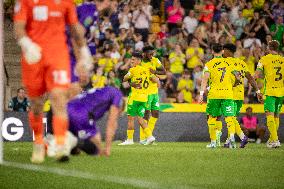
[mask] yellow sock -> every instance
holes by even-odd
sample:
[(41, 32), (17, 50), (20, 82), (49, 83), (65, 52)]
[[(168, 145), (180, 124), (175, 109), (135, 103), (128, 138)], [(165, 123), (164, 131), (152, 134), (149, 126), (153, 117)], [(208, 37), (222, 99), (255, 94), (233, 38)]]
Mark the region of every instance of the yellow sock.
[(236, 117), (233, 117), (234, 122), (235, 126), (235, 131), (236, 133), (240, 138), (242, 141), (244, 138), (244, 134)]
[(217, 130), (221, 132), (222, 130), (222, 121), (216, 121), (216, 124)]
[(270, 115), (268, 115), (267, 118), (267, 125), (268, 129), (270, 132), (270, 137), (271, 141), (277, 141), (278, 139), (276, 128), (275, 119), (274, 121), (274, 116)]
[(144, 134), (144, 130), (140, 125), (140, 141), (142, 141), (146, 139), (145, 132)]
[(216, 118), (214, 118), (210, 117), (207, 122), (208, 122), (209, 133), (211, 141), (216, 141), (217, 138), (216, 133)]
[(134, 130), (127, 130), (127, 139), (133, 140)]
[(226, 117), (225, 120), (227, 125), (228, 131), (228, 135), (231, 136), (235, 134), (235, 125), (233, 117)]
[(152, 132), (150, 128), (148, 127), (144, 129), (145, 137), (148, 138), (148, 137), (152, 136)]
[(278, 132), (280, 122), (279, 121), (279, 117), (274, 117), (274, 118), (276, 129), (277, 134)]
[(148, 122), (148, 126), (151, 130), (153, 133), (155, 126), (156, 123), (157, 121), (159, 119), (151, 116)]

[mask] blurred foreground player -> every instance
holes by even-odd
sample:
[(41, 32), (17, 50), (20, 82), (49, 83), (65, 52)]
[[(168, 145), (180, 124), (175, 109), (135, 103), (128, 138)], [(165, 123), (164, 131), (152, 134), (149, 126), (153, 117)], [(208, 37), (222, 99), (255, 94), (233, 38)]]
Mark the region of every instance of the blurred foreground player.
[(53, 129), (56, 140), (56, 156), (57, 160), (63, 161), (68, 158), (68, 145), (65, 140), (68, 127), (68, 121), (66, 109), (67, 98), (67, 90), (70, 85), (70, 63), (66, 41), (65, 26), (70, 24), (71, 35), (74, 39), (79, 50), (78, 57), (78, 68), (78, 75), (80, 75), (79, 71), (89, 69), (92, 62), (91, 56), (84, 39), (84, 30), (77, 20), (76, 10), (73, 1), (69, 0), (60, 1), (46, 0), (40, 0), (36, 1), (28, 0), (18, 0), (15, 6), (14, 24), (15, 34), (22, 51), (22, 62), (21, 60), (22, 69), (23, 83), (27, 90), (31, 103), (31, 111), (29, 114), (29, 123), (34, 132), (35, 138), (31, 160), (34, 163), (41, 163), (44, 161), (45, 153), (43, 138), (43, 127), (42, 120), (43, 100), (42, 98), (45, 93), (49, 93), (54, 115), (52, 120), (53, 124)]
[[(69, 118), (69, 131), (72, 133), (68, 133), (67, 139), (72, 141), (73, 148), (72, 152), (77, 152), (81, 150), (91, 155), (102, 155), (109, 156), (111, 153), (111, 143), (117, 127), (117, 120), (120, 114), (123, 109), (123, 100), (121, 92), (117, 88), (111, 87), (106, 87), (98, 89), (91, 89), (78, 95), (70, 101), (68, 102), (67, 109), (68, 114)], [(103, 117), (106, 112), (109, 112), (107, 121), (106, 125), (105, 148), (102, 147), (101, 136), (100, 132), (96, 125), (96, 122)], [(48, 149), (47, 151), (49, 156), (55, 155), (53, 146), (54, 142), (52, 136), (49, 136), (48, 143)], [(77, 139), (75, 141), (73, 135), (75, 135)]]

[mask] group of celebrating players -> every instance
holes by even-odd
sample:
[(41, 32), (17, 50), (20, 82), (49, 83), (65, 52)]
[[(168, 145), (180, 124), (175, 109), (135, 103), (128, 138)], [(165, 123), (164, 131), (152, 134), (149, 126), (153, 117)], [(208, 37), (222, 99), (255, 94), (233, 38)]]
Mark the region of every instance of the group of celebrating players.
[[(22, 50), (22, 71), (23, 83), (26, 88), (32, 105), (29, 114), (29, 122), (35, 137), (31, 162), (40, 164), (44, 161), (46, 153), (46, 142), (48, 145), (47, 154), (59, 161), (68, 161), (70, 153), (76, 154), (83, 150), (86, 154), (110, 156), (111, 151), (111, 145), (117, 126), (117, 121), (124, 104), (121, 92), (117, 89), (112, 87), (106, 87), (99, 89), (82, 90), (90, 78), (93, 64), (92, 55), (86, 43), (84, 29), (78, 20), (75, 6), (72, 0), (61, 0), (49, 1), (37, 0), (33, 1), (27, 0), (18, 0), (15, 6), (14, 26), (17, 40)], [(236, 117), (239, 113), (244, 97), (244, 78), (246, 77), (257, 92), (258, 98), (262, 101), (262, 95), (255, 82), (255, 78), (264, 76), (266, 81), (265, 98), (264, 106), (267, 116), (267, 125), (271, 134), (267, 147), (279, 147), (280, 143), (277, 136), (277, 132), (279, 125), (279, 115), (283, 101), (284, 91), (283, 77), (284, 73), (284, 59), (277, 52), (279, 45), (277, 41), (270, 41), (269, 46), (269, 54), (261, 58), (258, 65), (258, 70), (253, 78), (249, 73), (246, 64), (233, 56), (235, 49), (234, 45), (228, 44), (223, 47), (218, 44), (213, 45), (214, 58), (205, 65), (199, 101), (202, 104), (205, 91), (209, 89), (207, 109), (209, 131), (211, 142), (207, 147), (214, 148), (220, 144), (220, 139), (222, 126), (221, 117), (224, 115), (228, 130), (228, 138), (224, 146), (233, 148), (237, 147), (234, 136), (236, 132), (241, 140), (241, 149), (247, 144), (247, 138), (242, 131)], [(144, 145), (150, 145), (156, 140), (152, 133), (159, 116), (159, 97), (158, 93), (159, 81), (158, 74), (165, 74), (165, 70), (160, 61), (154, 57), (154, 49), (148, 46), (143, 48), (143, 52), (133, 52), (131, 61), (132, 66), (124, 78), (124, 82), (129, 81), (131, 88), (127, 104), (128, 123), (127, 138), (121, 145), (133, 145), (134, 125), (134, 119), (137, 118), (140, 126), (140, 143)], [(52, 113), (50, 117), (51, 135), (44, 140), (42, 120), (43, 116), (43, 98), (48, 93), (52, 108)], [(109, 112), (106, 128), (105, 146), (103, 147), (100, 133), (95, 123), (103, 116), (105, 112)], [(73, 72), (66, 42), (66, 25), (69, 25), (73, 51), (77, 61)], [(97, 6), (98, 10), (108, 6), (107, 1)], [(78, 82), (71, 83), (71, 78), (78, 78)]]
[(202, 80), (199, 103), (203, 103), (203, 98), (207, 85), (209, 85), (208, 90), (209, 90), (207, 98), (208, 100), (206, 111), (208, 115), (208, 124), (211, 143), (206, 147), (211, 148), (216, 148), (216, 146), (220, 146), (220, 139), (222, 127), (221, 116), (225, 116), (225, 120), (228, 130), (228, 137), (224, 145), (227, 148), (236, 148), (235, 137), (235, 133), (239, 136), (241, 140), (240, 148), (244, 148), (248, 142), (248, 138), (244, 134), (237, 119), (244, 99), (244, 78), (246, 77), (251, 85), (255, 88), (258, 99), (261, 103), (263, 100), (263, 96), (260, 91), (255, 82), (255, 79), (265, 77), (264, 105), (264, 109), (266, 113), (267, 121), (267, 126), (270, 133), (270, 137), (267, 143), (267, 147), (272, 148), (280, 147), (280, 144), (277, 133), (279, 126), (279, 113), (281, 112), (284, 96), (284, 85), (283, 81), (284, 67), (284, 58), (278, 54), (279, 43), (274, 40), (269, 42), (267, 55), (262, 57), (259, 61), (255, 75), (252, 77), (248, 70), (246, 63), (237, 58), (234, 58), (235, 46), (231, 44), (227, 44), (223, 47), (218, 44), (213, 45), (214, 58), (207, 63), (206, 63)]

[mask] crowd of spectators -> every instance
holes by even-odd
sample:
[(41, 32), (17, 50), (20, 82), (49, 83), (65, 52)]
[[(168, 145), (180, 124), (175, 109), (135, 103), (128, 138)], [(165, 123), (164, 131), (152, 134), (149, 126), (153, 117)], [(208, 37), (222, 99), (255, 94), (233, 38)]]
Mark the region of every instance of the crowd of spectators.
[[(99, 19), (93, 33), (96, 46), (96, 53), (94, 57), (95, 69), (95, 73), (92, 78), (92, 83), (93, 87), (102, 87), (106, 85), (111, 85), (121, 89), (121, 90), (126, 97), (131, 89), (128, 83), (123, 83), (122, 79), (130, 67), (130, 63), (131, 53), (135, 50), (142, 50), (142, 48), (149, 45), (154, 47), (156, 52), (155, 56), (160, 59), (167, 71), (166, 75), (160, 77), (162, 83), (159, 91), (162, 102), (194, 103), (197, 101), (201, 83), (202, 71), (204, 64), (212, 58), (211, 48), (211, 44), (216, 43), (224, 44), (227, 43), (233, 43), (237, 46), (236, 56), (242, 59), (246, 62), (251, 73), (254, 74), (258, 60), (266, 53), (267, 42), (273, 39), (280, 43), (280, 52), (283, 53), (284, 37), (284, 26), (283, 22), (284, 10), (284, 0), (278, 0), (269, 1), (261, 0), (151, 0), (112, 0), (109, 8), (99, 13)], [(249, 85), (245, 81), (245, 103), (257, 103), (256, 94)], [(263, 91), (264, 81), (260, 79), (256, 82)]]

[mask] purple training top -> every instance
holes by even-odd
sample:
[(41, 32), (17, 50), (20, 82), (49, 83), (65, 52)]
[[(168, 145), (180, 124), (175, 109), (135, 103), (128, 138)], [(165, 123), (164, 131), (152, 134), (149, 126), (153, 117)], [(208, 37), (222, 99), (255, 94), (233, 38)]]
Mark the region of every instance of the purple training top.
[(67, 108), (69, 119), (69, 130), (75, 135), (82, 139), (87, 139), (93, 136), (98, 132), (96, 126), (96, 121), (103, 117), (104, 113), (108, 111), (112, 105), (119, 107), (122, 105), (122, 93), (116, 88), (108, 86), (100, 89), (92, 89), (79, 95), (72, 100), (68, 103)]
[[(98, 27), (97, 25), (98, 17), (98, 12), (95, 3), (91, 2), (84, 2), (77, 7), (77, 13), (79, 22), (83, 25), (86, 31), (85, 36), (87, 43), (92, 55), (95, 55), (96, 53), (95, 37), (92, 30), (96, 30), (94, 29)], [(68, 28), (66, 31), (68, 37), (67, 38), (67, 42), (69, 49), (70, 58), (71, 64), (71, 81), (74, 82), (78, 81), (78, 79), (74, 74), (74, 70), (76, 62), (76, 59), (73, 50), (72, 44), (70, 38), (70, 32)]]

